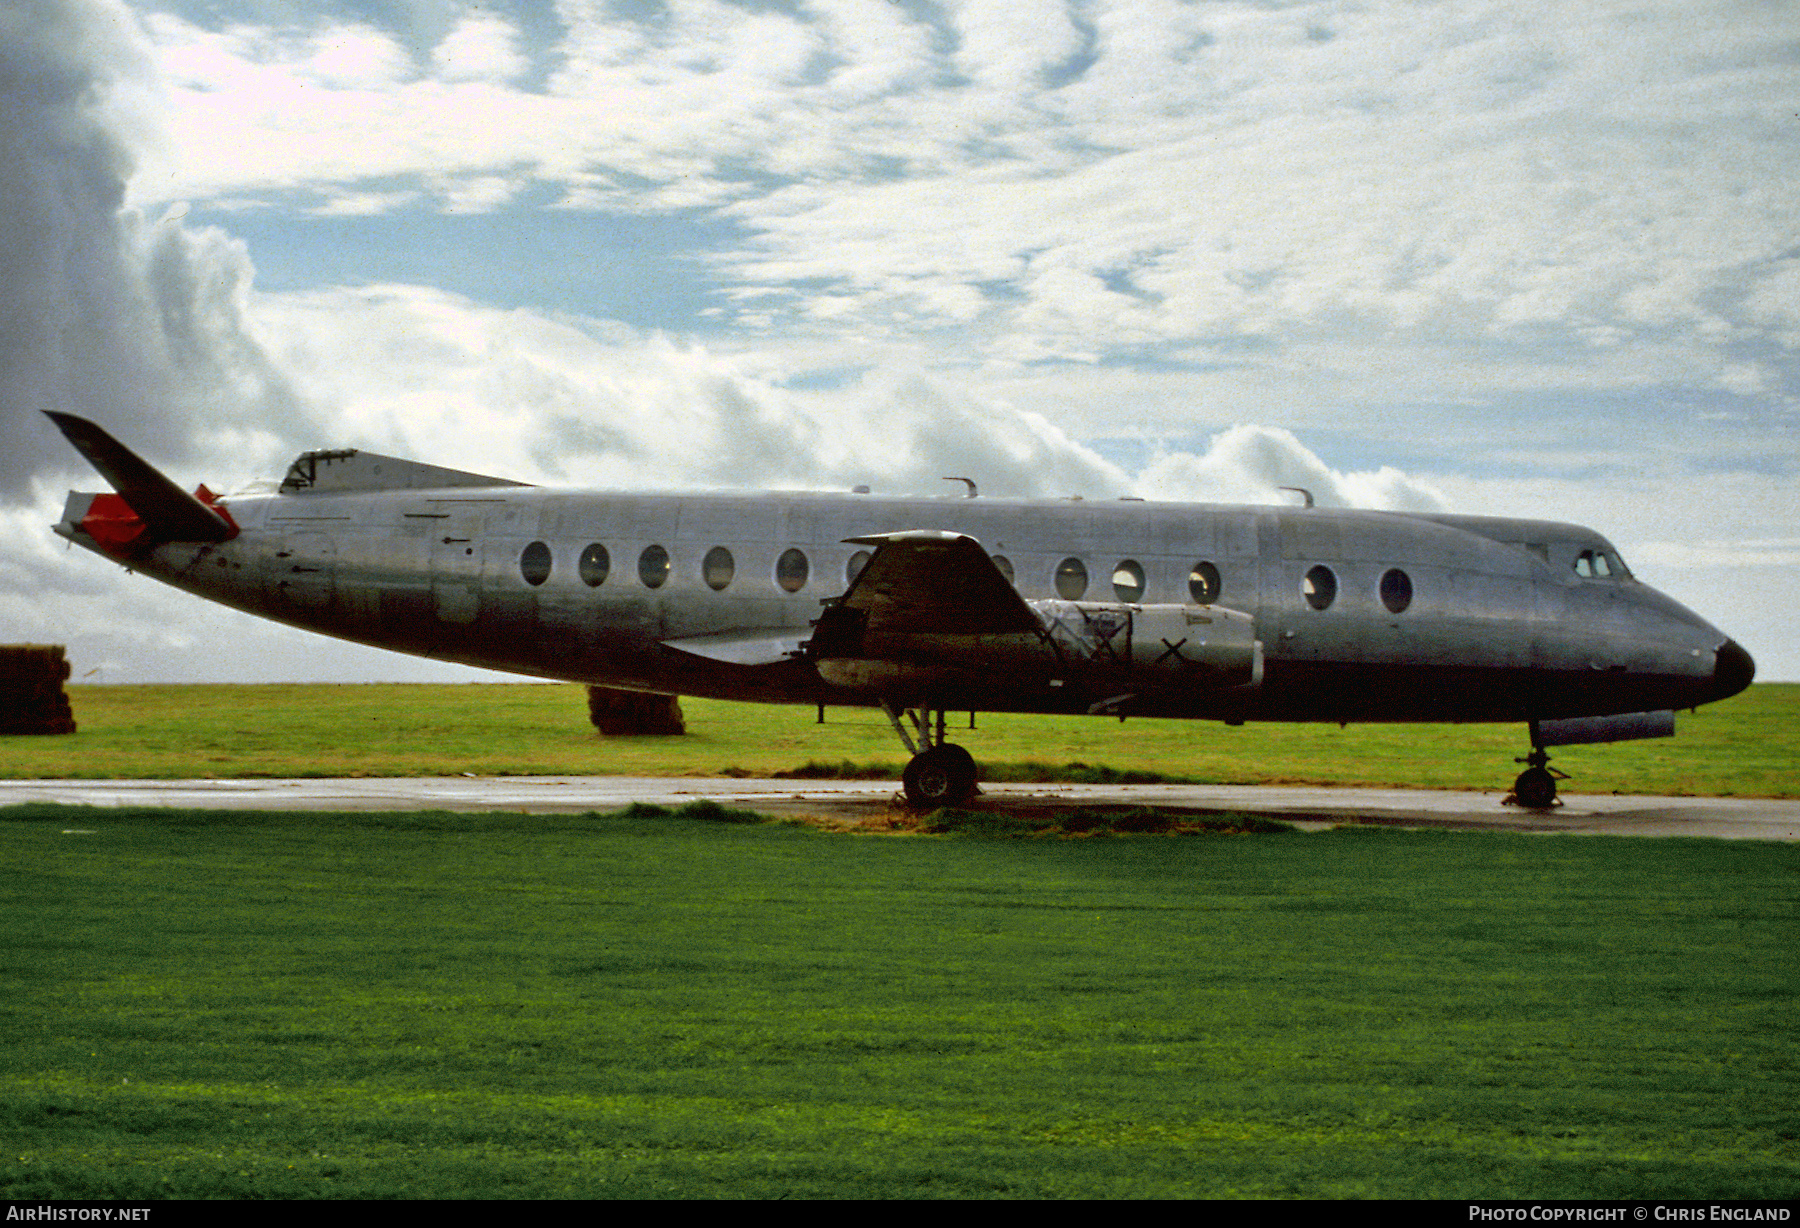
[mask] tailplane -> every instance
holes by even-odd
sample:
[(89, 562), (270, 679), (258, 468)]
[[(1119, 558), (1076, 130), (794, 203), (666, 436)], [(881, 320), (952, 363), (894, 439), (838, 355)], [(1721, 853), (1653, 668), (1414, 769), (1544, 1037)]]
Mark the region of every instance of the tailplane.
[(136, 552), (166, 542), (220, 542), (236, 537), (238, 530), (226, 510), (213, 504), (212, 494), (203, 486), (191, 495), (95, 424), (76, 415), (45, 411), (70, 442), (114, 487), (117, 496), (96, 496), (82, 522), (92, 536), (112, 553)]

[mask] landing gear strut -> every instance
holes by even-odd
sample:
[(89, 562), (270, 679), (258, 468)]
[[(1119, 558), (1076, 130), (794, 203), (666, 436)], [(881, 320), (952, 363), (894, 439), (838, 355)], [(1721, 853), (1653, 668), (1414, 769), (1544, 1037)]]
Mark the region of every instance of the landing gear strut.
[[(944, 741), (945, 715), (944, 710), (925, 707), (903, 713), (884, 700), (882, 707), (903, 743), (913, 755), (903, 771), (903, 787), (908, 804), (920, 810), (964, 804), (976, 794), (977, 768), (972, 756), (961, 747)], [(918, 735), (917, 742), (906, 727), (909, 721)]]
[(1530, 725), (1533, 746), (1529, 756), (1514, 761), (1529, 765), (1516, 777), (1512, 793), (1503, 801), (1507, 804), (1515, 804), (1527, 809), (1546, 810), (1560, 804), (1557, 800), (1557, 779), (1568, 779), (1565, 773), (1549, 767), (1549, 754), (1539, 742), (1537, 722), (1533, 720)]

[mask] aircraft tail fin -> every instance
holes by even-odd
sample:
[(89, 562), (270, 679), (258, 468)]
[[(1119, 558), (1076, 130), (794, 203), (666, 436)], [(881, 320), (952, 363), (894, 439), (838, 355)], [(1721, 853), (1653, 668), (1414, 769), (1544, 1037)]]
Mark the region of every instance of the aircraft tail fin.
[(45, 411), (73, 446), (108, 480), (132, 515), (142, 523), (142, 530), (122, 539), (118, 532), (107, 534), (114, 545), (143, 548), (164, 542), (220, 542), (236, 536), (238, 530), (227, 514), (202, 499), (210, 493), (201, 487), (201, 494), (189, 494), (94, 423), (72, 414)]

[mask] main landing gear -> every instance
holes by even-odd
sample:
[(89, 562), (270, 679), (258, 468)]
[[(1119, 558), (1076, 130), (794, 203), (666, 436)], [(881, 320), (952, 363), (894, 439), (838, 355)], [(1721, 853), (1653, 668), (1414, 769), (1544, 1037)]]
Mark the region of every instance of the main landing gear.
[(1548, 810), (1559, 804), (1557, 800), (1557, 780), (1568, 778), (1567, 774), (1549, 767), (1549, 754), (1539, 742), (1537, 721), (1531, 721), (1530, 726), (1533, 746), (1529, 756), (1514, 761), (1527, 764), (1527, 768), (1516, 777), (1512, 793), (1503, 800), (1503, 804), (1515, 804), (1527, 809)]
[[(882, 707), (900, 738), (912, 756), (903, 772), (903, 787), (908, 804), (921, 810), (964, 804), (975, 796), (977, 769), (973, 758), (964, 748), (944, 741), (945, 713), (942, 709), (919, 708), (902, 711), (883, 700)], [(909, 722), (918, 736), (916, 740), (907, 730)]]

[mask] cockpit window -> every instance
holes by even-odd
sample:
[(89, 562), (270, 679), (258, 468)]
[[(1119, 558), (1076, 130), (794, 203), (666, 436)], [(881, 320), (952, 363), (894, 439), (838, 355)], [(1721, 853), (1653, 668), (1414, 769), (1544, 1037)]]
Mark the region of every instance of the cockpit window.
[(1573, 568), (1576, 574), (1584, 578), (1609, 578), (1617, 574), (1623, 574), (1623, 567), (1615, 567), (1609, 555), (1602, 551), (1587, 549), (1581, 551), (1574, 561)]

